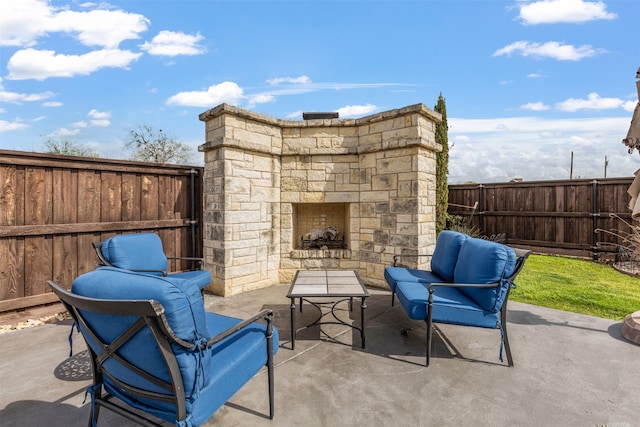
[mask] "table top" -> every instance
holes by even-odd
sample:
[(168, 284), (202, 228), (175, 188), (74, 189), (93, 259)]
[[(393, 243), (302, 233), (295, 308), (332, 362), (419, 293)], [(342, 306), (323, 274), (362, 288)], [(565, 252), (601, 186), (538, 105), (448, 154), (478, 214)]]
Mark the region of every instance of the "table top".
[(288, 298), (309, 297), (368, 297), (369, 293), (361, 281), (357, 271), (351, 270), (298, 270), (290, 287), (287, 296)]

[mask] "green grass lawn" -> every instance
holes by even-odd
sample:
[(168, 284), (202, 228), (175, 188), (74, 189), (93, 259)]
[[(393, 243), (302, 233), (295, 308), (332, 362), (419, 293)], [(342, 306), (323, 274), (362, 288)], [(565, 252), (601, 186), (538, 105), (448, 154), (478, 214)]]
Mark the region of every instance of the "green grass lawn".
[(515, 301), (616, 320), (623, 320), (625, 316), (640, 309), (640, 279), (618, 272), (609, 265), (600, 264), (587, 260), (545, 255), (530, 255), (523, 269), (516, 279), (517, 288), (512, 291), (510, 298)]

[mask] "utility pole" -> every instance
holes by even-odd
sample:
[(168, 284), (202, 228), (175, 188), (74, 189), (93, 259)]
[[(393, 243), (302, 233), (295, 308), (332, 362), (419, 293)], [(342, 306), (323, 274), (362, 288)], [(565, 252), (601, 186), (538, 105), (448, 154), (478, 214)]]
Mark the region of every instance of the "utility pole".
[(571, 155), (570, 170), (570, 180), (572, 179), (573, 173), (574, 154), (574, 153), (575, 152), (571, 151)]
[(608, 156), (605, 155), (604, 168), (604, 178), (608, 177), (607, 176), (607, 169), (609, 161), (608, 160)]

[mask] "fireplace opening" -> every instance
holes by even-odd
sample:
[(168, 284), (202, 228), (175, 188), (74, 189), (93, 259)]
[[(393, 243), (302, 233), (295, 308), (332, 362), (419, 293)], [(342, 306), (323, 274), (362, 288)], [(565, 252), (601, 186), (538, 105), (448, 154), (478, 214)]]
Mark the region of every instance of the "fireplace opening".
[(300, 203), (298, 204), (293, 204), (292, 216), (293, 224), (294, 249), (344, 249), (348, 248), (349, 224), (349, 203)]

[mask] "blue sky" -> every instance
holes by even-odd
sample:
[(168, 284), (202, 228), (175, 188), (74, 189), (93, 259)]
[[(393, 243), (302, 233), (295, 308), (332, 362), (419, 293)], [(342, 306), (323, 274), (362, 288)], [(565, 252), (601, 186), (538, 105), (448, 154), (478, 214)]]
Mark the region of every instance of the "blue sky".
[(86, 2), (82, 1), (0, 0), (0, 149), (43, 151), (46, 138), (68, 139), (111, 158), (126, 158), (123, 148), (130, 131), (148, 124), (193, 147), (193, 164), (204, 162), (196, 147), (204, 143), (204, 127), (197, 114), (224, 102), (277, 118), (300, 120), (302, 111), (338, 111), (341, 118), (359, 117), (418, 103), (433, 108), (441, 91), (446, 99), (449, 126), (450, 160), (449, 182), (501, 182), (516, 178), (528, 180), (568, 179), (574, 152), (573, 178), (602, 178), (607, 158), (607, 177), (630, 176), (640, 168), (639, 153), (629, 154), (621, 141), (626, 135), (637, 98), (635, 73), (640, 65), (639, 0), (445, 1), (328, 1), (203, 1), (187, 0)]

